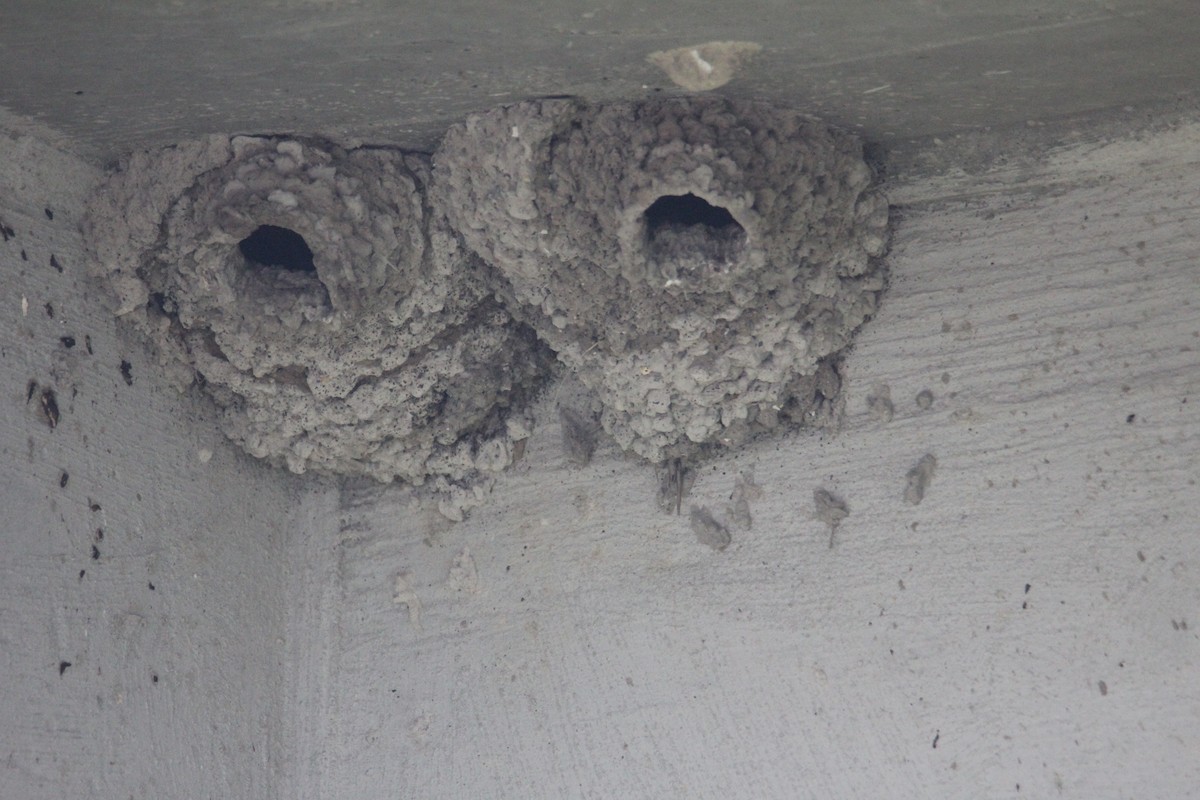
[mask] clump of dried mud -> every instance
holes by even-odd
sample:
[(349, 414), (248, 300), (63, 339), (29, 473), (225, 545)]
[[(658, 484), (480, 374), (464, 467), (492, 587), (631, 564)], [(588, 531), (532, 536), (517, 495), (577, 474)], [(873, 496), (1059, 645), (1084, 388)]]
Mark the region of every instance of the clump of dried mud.
[(603, 425), (621, 446), (655, 462), (687, 455), (704, 446), (735, 446), (758, 433), (820, 417), (839, 396), (838, 357), (877, 307), (885, 283), (888, 207), (854, 137), (801, 114), (745, 102), (708, 97), (590, 106), (571, 100), (528, 102), (473, 116), (450, 130), (435, 157), (432, 197), (470, 248), (496, 267), (506, 281), (498, 290), (516, 316), (529, 323), (603, 403)]
[[(348, 150), (324, 142), (297, 138), (217, 137), (129, 157), (93, 204), (86, 227), (101, 275), (114, 292), (118, 313), (144, 330), (183, 383), (198, 381), (223, 411), (223, 430), (250, 453), (292, 469), (422, 482), (429, 475), (461, 480), (508, 465), (514, 432), (522, 436), (526, 423), (510, 417), (545, 376), (551, 359), (528, 328), (516, 324), (488, 293), (487, 267), (464, 249), (424, 199), (430, 168), (425, 158), (384, 148)], [(299, 235), (311, 254), (307, 263), (261, 263), (248, 256), (245, 243), (264, 229)], [(284, 261), (295, 256), (276, 246)]]
[(556, 100), (523, 103), (474, 115), (451, 129), (433, 159), (384, 147), (348, 148), (305, 137), (213, 137), (127, 158), (98, 195), (85, 226), (97, 269), (120, 314), (148, 335), (181, 384), (199, 383), (222, 410), (224, 431), (250, 453), (291, 469), (463, 487), (510, 464), (516, 442), (529, 435), (526, 405), (559, 361), (594, 394), (602, 427), (622, 448), (659, 463), (832, 415), (840, 394), (838, 363), (860, 326), (875, 312), (884, 286), (889, 211), (855, 137), (796, 112), (713, 97), (602, 105)]

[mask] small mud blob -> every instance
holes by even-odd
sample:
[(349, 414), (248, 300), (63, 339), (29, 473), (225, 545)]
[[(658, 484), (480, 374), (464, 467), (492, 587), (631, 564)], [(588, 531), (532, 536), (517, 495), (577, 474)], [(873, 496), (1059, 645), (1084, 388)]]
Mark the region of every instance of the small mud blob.
[(657, 503), (660, 509), (666, 513), (678, 515), (681, 511), (683, 499), (689, 494), (695, 482), (697, 472), (681, 459), (673, 459), (657, 467), (658, 485)]
[(726, 526), (715, 520), (707, 508), (694, 506), (690, 509), (690, 526), (700, 543), (708, 546), (718, 551), (723, 551), (731, 542), (731, 536)]
[(530, 101), (476, 115), (450, 129), (436, 155), (431, 195), (472, 250), (497, 269), (504, 280), (496, 290), (516, 317), (529, 324), (601, 403), (603, 428), (623, 448), (658, 464), (712, 449), (735, 447), (760, 434), (831, 420), (840, 401), (839, 359), (862, 324), (874, 314), (884, 287), (889, 208), (854, 136), (794, 111), (713, 96), (598, 105), (571, 99)]
[(753, 520), (750, 502), (760, 499), (763, 494), (762, 488), (755, 484), (753, 474), (749, 472), (744, 472), (735, 479), (735, 485), (730, 497), (731, 503), (726, 506), (726, 518), (732, 527), (739, 530), (748, 530), (752, 528)]
[(491, 297), (483, 278), (487, 268), (461, 246), (440, 215), (430, 210), (424, 196), (431, 168), (426, 157), (378, 147), (349, 149), (321, 140), (293, 137), (213, 136), (160, 151), (133, 153), (94, 198), (85, 226), (96, 272), (112, 292), (118, 314), (146, 333), (180, 386), (198, 383), (221, 409), (224, 432), (251, 454), (291, 469), (423, 483), (428, 476), (467, 482), (507, 466), (512, 446), (505, 421), (537, 387), (553, 359), (528, 328), (516, 324)]
[(906, 474), (907, 484), (904, 494), (904, 501), (912, 505), (917, 505), (922, 501), (936, 469), (937, 462), (935, 457), (931, 454), (923, 455), (914, 467)]
[(647, 57), (648, 61), (663, 70), (672, 82), (689, 91), (705, 91), (721, 87), (732, 79), (743, 64), (762, 50), (761, 45), (753, 42), (731, 41), (715, 41), (707, 43), (654, 52)]
[(733, 499), (731, 504), (726, 507), (726, 517), (729, 521), (731, 527), (743, 531), (751, 529), (753, 524), (753, 517), (748, 499), (744, 496), (738, 496)]
[(590, 463), (596, 447), (600, 427), (598, 419), (588, 412), (565, 406), (560, 406), (559, 411), (564, 452), (568, 461), (578, 466), (584, 466)]
[(868, 410), (872, 417), (881, 422), (890, 422), (894, 416), (894, 405), (891, 398), (890, 387), (885, 384), (876, 384), (866, 398)]
[(833, 547), (836, 530), (840, 524), (850, 513), (846, 501), (823, 488), (814, 489), (813, 495), (815, 510), (817, 519), (823, 522), (828, 526), (830, 533), (829, 547)]
[(927, 410), (932, 407), (934, 400), (934, 393), (929, 389), (922, 389), (916, 396), (916, 405), (921, 410)]

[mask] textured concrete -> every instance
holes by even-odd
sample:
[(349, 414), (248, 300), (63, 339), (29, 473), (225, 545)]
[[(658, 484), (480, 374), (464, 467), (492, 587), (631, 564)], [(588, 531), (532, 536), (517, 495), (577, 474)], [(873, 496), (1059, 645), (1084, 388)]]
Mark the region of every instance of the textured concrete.
[[(655, 473), (603, 448), (587, 468), (570, 467), (548, 407), (520, 466), (497, 481), (490, 504), (452, 528), (401, 493), (372, 490), (311, 497), (306, 586), (325, 587), (296, 607), (310, 642), (291, 690), (311, 723), (303, 733), (309, 753), (293, 797), (735, 797), (740, 798), (945, 797), (1181, 798), (1200, 786), (1200, 654), (1197, 519), (1200, 515), (1200, 297), (1195, 268), (1200, 125), (1143, 140), (1078, 146), (1039, 161), (1007, 153), (1020, 168), (892, 184), (903, 221), (892, 244), (893, 284), (878, 318), (864, 329), (847, 366), (848, 411), (842, 431), (758, 443), (702, 469), (685, 504), (705, 510), (733, 539), (719, 553), (688, 518), (655, 511)], [(843, 500), (849, 514), (839, 518), (813, 500), (817, 488)], [(928, 454), (937, 462), (920, 493), (909, 476)], [(882, 396), (891, 396), (891, 414), (878, 413)]]
[(300, 132), (357, 137), (429, 149), (449, 124), (471, 111), (540, 95), (577, 94), (593, 100), (626, 99), (675, 87), (646, 57), (656, 51), (715, 40), (748, 40), (764, 47), (720, 92), (798, 106), (886, 141), (1016, 123), (1127, 105), (1149, 108), (1195, 92), (1200, 68), (1200, 17), (1192, 0), (906, 0), (884, 3), (862, 0), (695, 2), (684, 0), (496, 4), (487, 0), (358, 0), (266, 0), (252, 4), (234, 0), (127, 0), (99, 5), (89, 0), (63, 0), (50, 9), (43, 0), (7, 0), (0, 12), (0, 103), (66, 132), (90, 153), (108, 160), (141, 146), (162, 146), (208, 132)]
[(272, 797), (287, 740), (280, 726), (285, 695), (279, 677), (285, 621), (283, 556), (287, 517), (298, 496), (283, 474), (241, 454), (218, 433), (212, 407), (169, 387), (141, 341), (122, 332), (85, 277), (85, 255), (78, 229), (86, 195), (100, 177), (94, 169), (33, 139), (0, 135), (0, 286), (0, 546), (0, 798), (187, 798)]
[[(1200, 312), (1195, 263), (1200, 137), (1194, 112), (1200, 20), (1192, 0), (1085, 0), (539, 4), (302, 0), (92, 3), (9, 0), (0, 7), (0, 125), (39, 136), (0, 138), (0, 501), (0, 797), (747, 797), (952, 797), (1181, 798), (1200, 785), (1198, 460)], [(99, 162), (206, 133), (312, 133), (429, 149), (450, 123), (499, 103), (552, 93), (626, 99), (677, 91), (647, 54), (713, 40), (760, 43), (718, 93), (781, 101), (855, 127), (880, 148), (897, 222), (890, 291), (847, 363), (848, 414), (841, 432), (762, 442), (703, 469), (677, 518), (657, 511), (660, 476), (601, 441), (589, 466), (572, 467), (550, 396), (522, 460), (465, 523), (452, 525), (424, 499), (396, 489), (332, 487), (265, 468), (225, 442), (211, 406), (171, 388), (139, 341), (115, 325), (84, 276), (77, 226)], [(909, 479), (927, 453), (937, 467)]]

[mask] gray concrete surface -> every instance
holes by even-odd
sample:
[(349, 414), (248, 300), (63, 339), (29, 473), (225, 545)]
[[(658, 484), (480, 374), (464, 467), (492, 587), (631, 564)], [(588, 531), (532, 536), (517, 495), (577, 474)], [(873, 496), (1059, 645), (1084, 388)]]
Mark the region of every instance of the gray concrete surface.
[(324, 133), (429, 149), (449, 124), (471, 111), (540, 95), (573, 94), (598, 101), (675, 90), (662, 71), (645, 60), (654, 51), (713, 40), (746, 40), (764, 47), (722, 91), (736, 97), (756, 97), (817, 112), (833, 122), (861, 126), (868, 138), (888, 141), (1038, 120), (1128, 105), (1148, 107), (1194, 95), (1200, 68), (1200, 10), (1192, 0), (914, 0), (882, 3), (865, 0), (706, 2), (611, 2), (496, 3), (485, 0), (359, 0), (273, 0), (251, 3), (232, 0), (91, 2), (87, 0), (8, 0), (0, 10), (0, 104), (65, 132), (92, 156), (109, 159), (139, 147), (164, 145), (207, 132)]
[(281, 726), (285, 693), (278, 677), (286, 618), (284, 556), (288, 516), (299, 497), (296, 484), (233, 447), (218, 433), (212, 406), (170, 388), (142, 341), (121, 330), (86, 278), (79, 225), (86, 195), (101, 176), (95, 169), (32, 138), (0, 135), (0, 447), (0, 798), (272, 798), (287, 741)]
[[(931, 797), (1181, 798), (1200, 784), (1200, 649), (1197, 567), (1200, 294), (1195, 267), (1200, 12), (1191, 0), (1166, 1), (610, 3), (122, 2), (8, 0), (0, 12), (0, 150), (0, 508), (0, 798), (653, 797)], [(890, 151), (883, 161), (898, 222), (890, 293), (848, 362), (848, 412), (841, 432), (764, 442), (706, 466), (688, 497), (732, 536), (720, 553), (698, 539), (688, 520), (656, 509), (657, 475), (602, 442), (590, 466), (571, 465), (549, 400), (523, 458), (465, 523), (452, 525), (428, 499), (398, 487), (334, 486), (270, 469), (228, 444), (203, 398), (177, 394), (140, 340), (115, 323), (86, 279), (77, 226), (99, 165), (127, 152), (209, 132), (312, 133), (430, 148), (451, 121), (502, 102), (553, 93), (604, 99), (676, 91), (648, 53), (720, 38), (763, 45), (719, 93), (777, 100), (855, 127)], [(905, 503), (906, 474), (929, 452), (938, 463), (919, 505)], [(813, 491), (824, 488), (848, 506), (833, 538)], [(887, 385), (892, 419), (868, 407)]]
[[(292, 797), (421, 797), (938, 798), (947, 797), (1182, 798), (1200, 786), (1200, 634), (1197, 630), (1200, 496), (1200, 292), (1194, 259), (1200, 232), (1200, 126), (1194, 124), (1137, 140), (1082, 144), (982, 176), (953, 173), (890, 185), (902, 218), (892, 248), (893, 282), (878, 318), (863, 328), (848, 364), (846, 417), (836, 435), (811, 432), (755, 443), (700, 470), (680, 516), (656, 510), (656, 474), (607, 446), (583, 469), (571, 465), (548, 402), (520, 465), (497, 481), (488, 504), (454, 527), (398, 490), (309, 494), (308, 584), (325, 592), (294, 606), (311, 638), (292, 697), (308, 708), (307, 761)], [(719, 553), (689, 519), (688, 507), (705, 508), (732, 538)], [(848, 510), (831, 539), (830, 518), (813, 500), (817, 488), (843, 499)], [(937, 464), (918, 499), (910, 475), (929, 453)], [(880, 415), (870, 399), (887, 395), (894, 410)]]

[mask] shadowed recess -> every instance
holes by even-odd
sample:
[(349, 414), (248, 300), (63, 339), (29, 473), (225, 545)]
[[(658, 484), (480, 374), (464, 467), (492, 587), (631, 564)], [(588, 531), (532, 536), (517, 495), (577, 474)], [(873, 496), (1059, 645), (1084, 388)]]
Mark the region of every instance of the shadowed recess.
[(239, 250), (248, 261), (263, 266), (294, 272), (316, 272), (313, 253), (301, 235), (289, 229), (271, 225), (262, 225), (239, 243)]
[(644, 212), (648, 234), (652, 237), (657, 230), (665, 226), (683, 226), (702, 225), (714, 229), (721, 229), (733, 227), (741, 231), (741, 226), (727, 209), (712, 204), (692, 193), (681, 195), (664, 195), (651, 204)]

